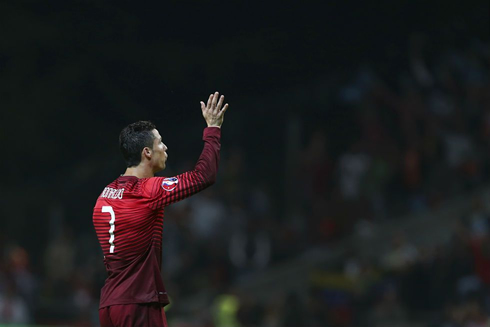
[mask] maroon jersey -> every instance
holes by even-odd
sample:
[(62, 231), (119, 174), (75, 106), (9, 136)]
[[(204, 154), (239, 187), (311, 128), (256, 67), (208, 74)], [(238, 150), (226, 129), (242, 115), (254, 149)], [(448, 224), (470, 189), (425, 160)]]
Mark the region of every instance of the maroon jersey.
[(204, 147), (194, 170), (169, 178), (160, 177), (144, 178), (140, 179), (134, 176), (121, 176), (107, 186), (98, 197), (93, 213), (93, 222), (104, 256), (104, 262), (108, 276), (102, 289), (99, 308), (119, 304), (159, 302), (165, 305), (169, 303), (166, 291), (161, 276), (162, 238), (164, 207), (185, 198), (202, 190), (211, 185), (215, 181), (218, 167), (221, 132), (220, 128), (206, 128), (203, 133)]

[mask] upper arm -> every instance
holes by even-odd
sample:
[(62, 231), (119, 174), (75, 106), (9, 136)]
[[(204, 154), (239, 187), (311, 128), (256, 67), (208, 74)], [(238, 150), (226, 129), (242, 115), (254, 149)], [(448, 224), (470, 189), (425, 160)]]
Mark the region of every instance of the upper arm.
[(150, 199), (149, 206), (153, 209), (161, 208), (184, 199), (204, 189), (213, 183), (208, 180), (206, 180), (200, 171), (192, 170), (173, 177), (154, 177), (149, 179), (145, 185), (145, 189), (148, 194)]
[(154, 177), (150, 178), (145, 181), (145, 189), (149, 196), (150, 200), (150, 208), (155, 209), (162, 208), (167, 205), (184, 199), (202, 190), (211, 185), (215, 182), (218, 168), (221, 130), (215, 127), (213, 128), (206, 128), (203, 133), (204, 146), (200, 156), (193, 170), (184, 173), (173, 177)]

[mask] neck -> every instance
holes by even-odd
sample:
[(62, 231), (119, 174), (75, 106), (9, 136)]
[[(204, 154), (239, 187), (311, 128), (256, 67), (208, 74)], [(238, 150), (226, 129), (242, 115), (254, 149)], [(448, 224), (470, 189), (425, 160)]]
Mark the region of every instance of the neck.
[(154, 174), (150, 167), (145, 166), (141, 165), (139, 165), (135, 167), (128, 167), (123, 175), (124, 176), (134, 176), (140, 178), (147, 178), (154, 177)]

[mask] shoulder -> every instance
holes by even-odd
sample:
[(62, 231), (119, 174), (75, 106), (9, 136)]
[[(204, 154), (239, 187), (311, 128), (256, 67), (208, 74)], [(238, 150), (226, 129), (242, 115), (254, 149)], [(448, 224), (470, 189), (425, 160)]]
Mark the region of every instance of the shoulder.
[(151, 195), (157, 193), (162, 182), (162, 177), (151, 177), (149, 178), (143, 178), (139, 179), (139, 182), (144, 192)]
[(147, 178), (140, 178), (139, 181), (142, 185), (153, 185), (160, 182), (158, 181), (162, 178), (160, 177), (151, 177)]
[(145, 178), (141, 179), (141, 182), (145, 189), (153, 194), (155, 193), (159, 193), (163, 191), (170, 191), (176, 188), (179, 184), (179, 178), (177, 177), (153, 177), (149, 178)]

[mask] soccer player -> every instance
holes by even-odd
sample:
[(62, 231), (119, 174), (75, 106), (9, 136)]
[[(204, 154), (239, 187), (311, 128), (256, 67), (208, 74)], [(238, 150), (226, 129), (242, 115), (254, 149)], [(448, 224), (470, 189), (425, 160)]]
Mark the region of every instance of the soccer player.
[(149, 327), (166, 327), (167, 323), (163, 307), (169, 302), (161, 274), (163, 214), (165, 206), (186, 198), (206, 188), (215, 182), (218, 166), (220, 145), (221, 127), (228, 104), (223, 105), (224, 97), (217, 92), (210, 95), (206, 104), (201, 101), (201, 110), (208, 127), (203, 130), (204, 147), (194, 169), (174, 177), (154, 177), (155, 173), (164, 169), (168, 156), (166, 152), (167, 148), (155, 126), (151, 122), (141, 121), (129, 125), (122, 130), (119, 137), (120, 148), (127, 165), (126, 172), (104, 188), (96, 202), (93, 213), (93, 222), (104, 256), (104, 262), (108, 275), (101, 292), (99, 311), (101, 327)]

